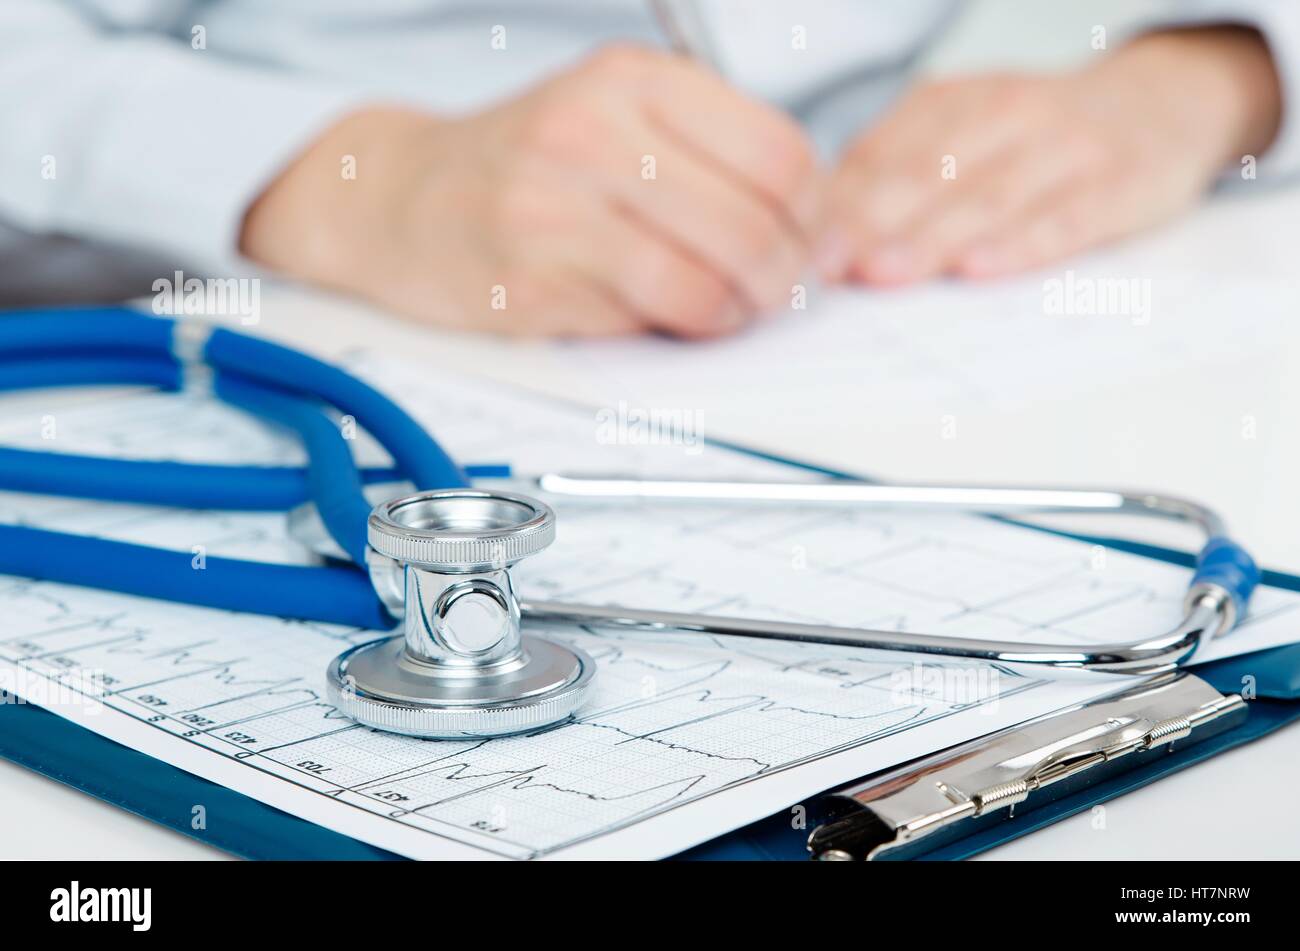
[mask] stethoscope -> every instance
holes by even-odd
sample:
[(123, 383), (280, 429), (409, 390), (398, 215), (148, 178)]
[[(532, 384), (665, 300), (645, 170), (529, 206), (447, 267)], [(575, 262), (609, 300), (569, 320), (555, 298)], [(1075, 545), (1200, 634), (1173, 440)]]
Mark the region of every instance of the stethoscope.
[[(280, 345), (207, 324), (108, 308), (0, 316), (0, 390), (73, 385), (148, 384), (167, 390), (203, 387), (224, 402), (295, 432), (309, 453), (306, 469), (127, 460), (0, 448), (0, 489), (190, 508), (288, 511), (293, 532), (326, 558), (320, 566), (277, 565), (210, 556), (197, 571), (191, 553), (17, 525), (0, 525), (0, 572), (213, 607), (400, 632), (351, 648), (331, 662), (326, 677), (331, 702), (352, 719), (378, 729), (430, 738), (501, 735), (534, 730), (568, 719), (584, 703), (596, 668), (586, 652), (543, 634), (561, 624), (751, 637), (907, 652), (1042, 668), (1149, 674), (1183, 664), (1208, 639), (1229, 632), (1243, 615), (1260, 572), (1210, 508), (1160, 494), (1094, 490), (882, 485), (845, 481), (806, 483), (700, 482), (541, 476), (536, 483), (545, 493), (584, 498), (855, 505), (996, 514), (1133, 512), (1198, 524), (1208, 539), (1197, 558), (1180, 623), (1165, 634), (1128, 643), (1082, 646), (1001, 641), (520, 599), (511, 583), (511, 566), (544, 550), (555, 538), (556, 514), (543, 502), (511, 491), (470, 487), (469, 477), (506, 475), (502, 467), (458, 467), (428, 432), (379, 391), (337, 367)], [(350, 417), (390, 454), (393, 468), (359, 470), (335, 415)], [(402, 481), (428, 488), (372, 506), (365, 498), (366, 484)]]

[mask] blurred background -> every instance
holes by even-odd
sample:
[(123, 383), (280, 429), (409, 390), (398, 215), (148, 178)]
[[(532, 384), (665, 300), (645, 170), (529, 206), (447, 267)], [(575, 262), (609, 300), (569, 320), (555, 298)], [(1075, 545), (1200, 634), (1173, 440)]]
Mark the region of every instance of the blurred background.
[[(1016, 277), (984, 282), (935, 280), (904, 288), (822, 289), (806, 312), (779, 316), (735, 337), (698, 343), (654, 337), (606, 341), (515, 341), (417, 326), (374, 304), (263, 274), (260, 333), (332, 356), (364, 347), (388, 351), (430, 368), (450, 366), (589, 405), (687, 408), (704, 421), (705, 434), (866, 475), (895, 480), (1150, 486), (1206, 500), (1224, 512), (1236, 533), (1266, 567), (1300, 572), (1295, 489), (1300, 472), (1300, 283), (1295, 262), (1300, 187), (1280, 181), (1219, 190), (1178, 220), (1139, 236)], [(1109, 835), (1098, 836), (1085, 815), (1027, 840), (1017, 855), (1294, 856), (1296, 832), (1275, 825), (1277, 790), (1295, 788), (1295, 759), (1274, 736), (1252, 760), (1244, 749), (1136, 795), (1113, 810)], [(1172, 0), (975, 0), (954, 6), (953, 19), (918, 59), (911, 78), (1017, 68), (1061, 70), (1089, 61), (1091, 28), (1104, 23), (1113, 46), (1138, 25), (1185, 8)], [(0, 229), (0, 307), (55, 301), (139, 298), (146, 309), (152, 281), (181, 263), (49, 234), (37, 239)], [(28, 809), (6, 831), (8, 855), (85, 856), (88, 842), (114, 856), (211, 853), (153, 827), (123, 824), (114, 808), (6, 766), (6, 789)], [(1056, 281), (1146, 281), (1151, 305), (1144, 315), (1052, 315), (1044, 302)], [(1175, 533), (1151, 539), (1185, 546), (1190, 540)], [(69, 833), (53, 843), (45, 833), (57, 825)], [(161, 116), (156, 129), (164, 140), (172, 117)], [(97, 129), (93, 115), (80, 117), (88, 134)], [(431, 81), (444, 66), (429, 62)]]

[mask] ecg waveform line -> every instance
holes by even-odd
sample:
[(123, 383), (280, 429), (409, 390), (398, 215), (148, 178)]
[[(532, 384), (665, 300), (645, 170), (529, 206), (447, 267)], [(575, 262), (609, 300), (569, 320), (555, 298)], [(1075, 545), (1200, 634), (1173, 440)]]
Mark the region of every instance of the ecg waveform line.
[[(323, 671), (337, 651), (375, 634), (311, 622), (286, 622), (22, 580), (0, 584), (0, 614), (8, 622), (0, 659), (54, 680), (73, 682), (87, 672), (103, 674), (102, 703), (115, 715), (299, 790), (398, 824), (404, 835), (445, 837), (506, 856), (533, 857), (597, 838), (741, 784), (1034, 691), (1039, 683), (989, 665), (926, 663), (937, 683), (909, 681), (912, 660), (869, 651), (684, 633), (647, 635), (575, 627), (554, 633), (591, 653), (600, 669), (590, 703), (569, 724), (523, 736), (441, 744), (381, 733), (348, 721), (326, 700)], [(1116, 640), (1125, 623), (1148, 625), (1185, 579), (1157, 564), (1117, 576), (1090, 568), (1085, 547), (975, 519), (902, 520), (864, 512), (581, 506), (557, 500), (562, 526), (555, 548), (521, 567), (517, 581), (524, 595), (813, 622), (999, 636), (1076, 637), (1075, 625)], [(522, 471), (569, 469), (714, 476), (786, 476), (786, 468), (713, 450), (694, 457), (661, 447), (600, 445), (590, 415), (461, 383), (385, 374), (418, 416), (436, 407), (435, 430), (459, 458), (494, 461), (507, 444)], [(75, 451), (151, 455), (161, 448), (182, 459), (297, 462), (301, 452), (213, 403), (167, 402), (133, 393), (81, 406), (59, 403), (59, 433), (76, 433)], [(277, 560), (302, 558), (275, 515), (189, 512), (0, 494), (0, 509), (56, 529), (125, 532), (135, 541)], [(39, 400), (0, 425), (10, 444), (37, 444)], [(952, 686), (973, 673), (994, 685), (972, 698)]]
[[(656, 698), (624, 702), (584, 717), (577, 726), (616, 733), (620, 743), (651, 743), (668, 751), (718, 761), (747, 764), (744, 775), (758, 776), (777, 765), (769, 758), (724, 754), (670, 739), (668, 735), (741, 713), (751, 718), (760, 713), (792, 713), (865, 721), (888, 716), (882, 713), (848, 716), (810, 709), (772, 699), (761, 693), (722, 693), (698, 684), (720, 678), (736, 664), (735, 659), (671, 666), (654, 657), (634, 656), (639, 645), (611, 645), (607, 637), (588, 635), (597, 649), (604, 647), (606, 669), (616, 670), (622, 665), (685, 676), (682, 682)], [(634, 815), (675, 800), (701, 786), (709, 778), (692, 771), (667, 783), (657, 782), (608, 793), (574, 784), (548, 783), (536, 776), (538, 768), (529, 768), (530, 781), (512, 788), (533, 793), (543, 789), (578, 796), (593, 802), (637, 804)], [(259, 743), (248, 752), (293, 766), (300, 755), (312, 755), (306, 747), (339, 735), (366, 731), (342, 720), (330, 705), (308, 701), (292, 705), (295, 718), (336, 719), (337, 728), (323, 734), (317, 727), (282, 742)], [(653, 717), (655, 709), (673, 704), (721, 705), (723, 709), (699, 714), (677, 714), (648, 728), (627, 729), (612, 721), (632, 713)], [(500, 790), (501, 784), (493, 782), (458, 791), (454, 797), (436, 796), (402, 811), (422, 814), (451, 802), (462, 802), (475, 795)], [(175, 666), (178, 659), (189, 658), (198, 645), (191, 641), (160, 649), (116, 651)], [(243, 743), (255, 732), (258, 721), (287, 715), (283, 708), (212, 724), (201, 731), (210, 734), (240, 724), (245, 731)], [(800, 669), (808, 660), (791, 663), (791, 659), (743, 655), (745, 660), (788, 671)], [(442, 778), (459, 783), (483, 775), (496, 775), (504, 771), (494, 769), (480, 775), (472, 761), (453, 774)], [(241, 681), (227, 668), (209, 675), (224, 684), (236, 684)], [(895, 727), (925, 714), (920, 709), (894, 716)], [(276, 684), (254, 692), (253, 696), (274, 694), (288, 685)], [(196, 674), (184, 672), (149, 685), (188, 679)], [(647, 806), (645, 798), (663, 790), (672, 790)], [(170, 715), (184, 720), (184, 713), (200, 708), (180, 708)], [(719, 638), (709, 638), (708, 649), (720, 649)], [(136, 692), (138, 685), (121, 689), (118, 693)], [(502, 741), (489, 741), (478, 748), (482, 750)], [(519, 769), (506, 769), (508, 775), (520, 774)], [(410, 776), (403, 778), (402, 788), (409, 784)], [(354, 783), (349, 789), (367, 789)]]

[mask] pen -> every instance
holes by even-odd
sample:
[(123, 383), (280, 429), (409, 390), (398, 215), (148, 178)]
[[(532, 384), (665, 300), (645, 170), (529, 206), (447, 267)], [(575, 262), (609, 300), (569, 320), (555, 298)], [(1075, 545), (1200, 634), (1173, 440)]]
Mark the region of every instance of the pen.
[(721, 63), (698, 5), (694, 0), (650, 0), (651, 9), (668, 39), (671, 47), (676, 52), (707, 65), (721, 73)]
[[(720, 76), (727, 79), (726, 73), (697, 0), (648, 0), (651, 9), (674, 52), (707, 66)], [(820, 295), (821, 280), (816, 270), (812, 269), (805, 273), (797, 287), (801, 287), (805, 295), (805, 306)], [(804, 241), (812, 242), (805, 234)]]

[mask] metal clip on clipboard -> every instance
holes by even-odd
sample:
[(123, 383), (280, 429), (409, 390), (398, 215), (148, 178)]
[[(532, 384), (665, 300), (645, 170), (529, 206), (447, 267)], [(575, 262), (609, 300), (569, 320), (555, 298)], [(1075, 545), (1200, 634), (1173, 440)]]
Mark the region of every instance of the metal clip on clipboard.
[(1238, 694), (1224, 695), (1193, 674), (1171, 673), (1147, 680), (1120, 692), (986, 736), (879, 775), (830, 795), (831, 820), (813, 830), (807, 846), (814, 859), (836, 861), (912, 857), (1013, 816), (1019, 803), (1025, 812), (1095, 783), (1144, 764), (1143, 753), (1171, 750), (1175, 741), (1189, 739), (1194, 743), (1236, 726), (1247, 716), (1246, 704)]

